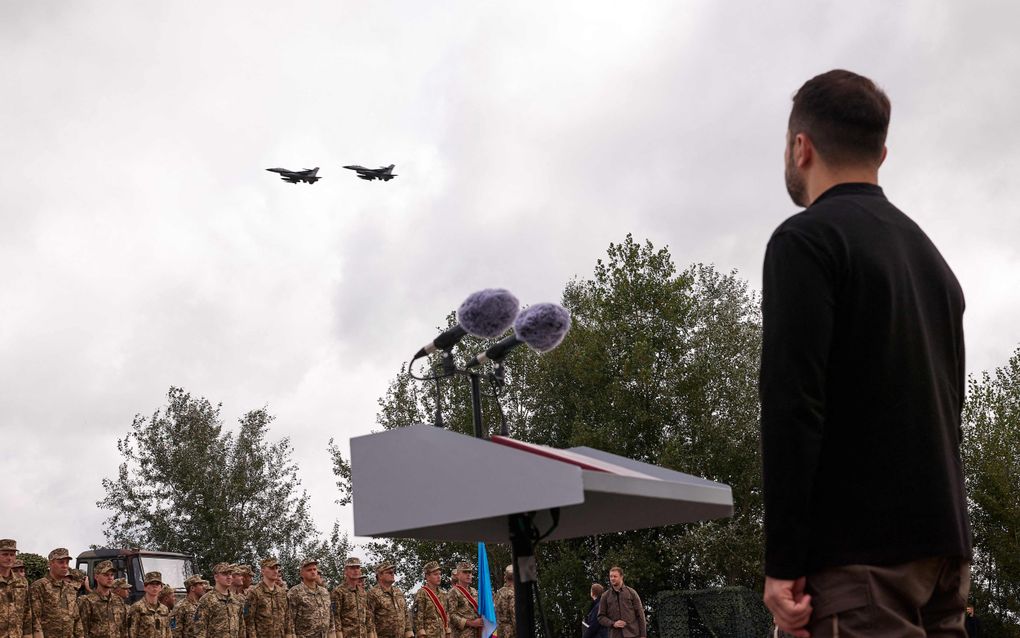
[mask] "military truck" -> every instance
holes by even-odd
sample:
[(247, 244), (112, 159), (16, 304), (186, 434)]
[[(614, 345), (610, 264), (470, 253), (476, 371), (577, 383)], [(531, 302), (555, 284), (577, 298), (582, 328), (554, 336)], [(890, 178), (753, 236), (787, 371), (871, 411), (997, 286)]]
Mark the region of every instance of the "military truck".
[(148, 550), (136, 548), (119, 549), (109, 548), (102, 548), (94, 550), (86, 551), (78, 555), (75, 566), (87, 574), (91, 587), (95, 587), (94, 571), (98, 563), (107, 560), (112, 561), (117, 571), (117, 578), (126, 578), (131, 587), (129, 598), (129, 603), (144, 597), (144, 573), (156, 571), (161, 572), (163, 583), (175, 589), (179, 600), (186, 595), (184, 581), (194, 573), (193, 557), (185, 554)]

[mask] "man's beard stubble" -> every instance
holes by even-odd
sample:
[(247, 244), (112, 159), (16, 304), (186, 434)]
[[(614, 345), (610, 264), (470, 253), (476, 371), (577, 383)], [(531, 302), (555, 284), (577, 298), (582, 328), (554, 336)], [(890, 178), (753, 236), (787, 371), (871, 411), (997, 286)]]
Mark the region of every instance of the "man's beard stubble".
[(786, 188), (789, 195), (794, 204), (801, 207), (807, 207), (806, 183), (802, 176), (797, 172), (794, 162), (792, 148), (787, 154), (787, 158), (784, 173)]

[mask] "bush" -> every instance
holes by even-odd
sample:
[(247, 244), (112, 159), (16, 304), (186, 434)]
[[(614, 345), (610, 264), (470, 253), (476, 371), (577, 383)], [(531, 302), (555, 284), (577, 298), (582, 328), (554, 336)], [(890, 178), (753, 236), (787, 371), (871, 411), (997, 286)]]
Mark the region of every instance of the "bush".
[(32, 553), (18, 553), (16, 559), (23, 561), (26, 569), (26, 579), (30, 583), (43, 577), (48, 573), (48, 562), (46, 558), (40, 555)]

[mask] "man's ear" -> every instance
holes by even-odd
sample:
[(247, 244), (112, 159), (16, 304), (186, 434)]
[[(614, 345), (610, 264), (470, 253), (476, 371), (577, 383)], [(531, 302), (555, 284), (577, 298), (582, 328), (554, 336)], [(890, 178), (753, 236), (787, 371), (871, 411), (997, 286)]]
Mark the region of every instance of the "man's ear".
[(888, 150), (886, 146), (883, 146), (882, 154), (878, 163), (878, 167), (881, 167), (885, 160), (887, 156), (887, 150)]
[(814, 159), (815, 153), (811, 139), (805, 133), (797, 133), (794, 139), (793, 152), (793, 157), (795, 165), (799, 168), (804, 168), (810, 164)]

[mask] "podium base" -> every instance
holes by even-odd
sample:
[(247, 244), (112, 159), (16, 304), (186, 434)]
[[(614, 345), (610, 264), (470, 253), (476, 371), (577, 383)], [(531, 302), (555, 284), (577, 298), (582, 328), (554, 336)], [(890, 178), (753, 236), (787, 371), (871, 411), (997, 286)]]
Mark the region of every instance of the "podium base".
[[(517, 638), (536, 638), (536, 604), (537, 604), (544, 638), (551, 638), (548, 624), (542, 609), (538, 584), (538, 572), (535, 546), (542, 537), (534, 526), (533, 515), (523, 514), (513, 514), (508, 517), (513, 564), (515, 603), (515, 618)], [(558, 520), (558, 511), (554, 511), (553, 516), (554, 521)]]

